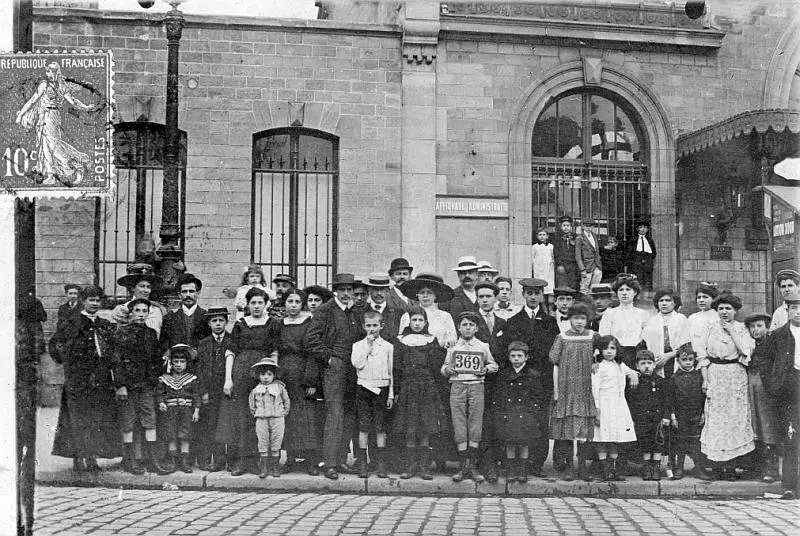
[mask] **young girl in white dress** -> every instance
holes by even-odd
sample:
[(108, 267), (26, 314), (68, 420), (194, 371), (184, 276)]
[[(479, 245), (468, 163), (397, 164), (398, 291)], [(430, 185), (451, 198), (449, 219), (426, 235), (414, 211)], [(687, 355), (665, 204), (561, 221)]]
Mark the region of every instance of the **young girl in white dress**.
[(633, 420), (625, 398), (626, 378), (630, 379), (632, 386), (638, 384), (638, 374), (623, 363), (618, 353), (619, 341), (612, 335), (607, 335), (600, 338), (597, 345), (601, 359), (592, 375), (592, 391), (597, 410), (596, 422), (593, 439), (601, 466), (604, 481), (617, 481), (626, 480), (618, 474), (617, 461), (620, 443), (636, 442)]
[(553, 246), (549, 241), (549, 236), (548, 231), (544, 228), (537, 229), (537, 243), (532, 246), (532, 277), (544, 280), (548, 283), (543, 292), (548, 297), (548, 301), (552, 301), (551, 297), (554, 287), (554, 261)]

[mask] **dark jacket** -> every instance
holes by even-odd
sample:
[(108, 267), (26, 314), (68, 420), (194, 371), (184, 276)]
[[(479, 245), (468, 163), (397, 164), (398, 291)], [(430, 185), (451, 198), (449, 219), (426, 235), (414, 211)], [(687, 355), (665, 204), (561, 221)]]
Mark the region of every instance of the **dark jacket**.
[(381, 337), (392, 344), (395, 344), (399, 333), (400, 322), (405, 310), (391, 306), (387, 301), (382, 313), (382, 319), (383, 327), (381, 331)]
[(645, 239), (649, 244), (652, 252), (652, 256), (646, 253), (638, 252), (636, 250), (640, 235), (637, 232), (628, 242), (626, 249), (628, 254), (628, 259), (634, 258), (638, 256), (650, 256), (653, 260), (656, 256), (656, 248), (653, 240), (649, 235), (645, 235)]
[(530, 440), (543, 437), (545, 433), (542, 426), (546, 421), (546, 408), (549, 402), (549, 398), (542, 385), (540, 374), (527, 364), (517, 373), (510, 365), (500, 370), (497, 375), (493, 400), (493, 415), (495, 426), (496, 439), (504, 443), (517, 444), (527, 444)]
[(756, 348), (757, 365), (761, 375), (763, 383), (769, 395), (778, 401), (786, 404), (797, 405), (798, 399), (797, 386), (795, 382), (794, 356), (795, 348), (795, 341), (790, 329), (790, 324), (786, 324), (768, 335), (765, 341)]
[(503, 351), (500, 340), (507, 321), (498, 317), (493, 312), (494, 318), (494, 323), (492, 331), (490, 332), (487, 324), (482, 312), (479, 312), (480, 320), (478, 324), (478, 329), (475, 336), (480, 340), (488, 344), (496, 361), (498, 360), (499, 352)]
[(197, 350), (200, 341), (211, 334), (211, 330), (204, 316), (206, 311), (198, 306), (190, 319), (190, 329), (187, 334), (186, 321), (187, 317), (182, 307), (175, 311), (168, 312), (164, 317), (161, 332), (161, 338), (160, 342), (162, 355), (167, 352), (170, 348), (176, 344), (186, 344)]
[(547, 314), (545, 305), (541, 305), (536, 315), (531, 320), (525, 308), (507, 320), (500, 343), (502, 350), (496, 359), (501, 368), (508, 367), (507, 354), (507, 349), (510, 342), (519, 341), (526, 343), (529, 348), (529, 355), (528, 366), (539, 372), (543, 387), (548, 396), (552, 395), (553, 389), (553, 366), (549, 359), (549, 353), (555, 339), (559, 332), (559, 328), (555, 319)]
[[(114, 390), (110, 369), (114, 337), (115, 326), (108, 321), (98, 317), (93, 322), (87, 316), (80, 314), (70, 318), (63, 328), (63, 350), (58, 357), (57, 362), (64, 365), (64, 373), (65, 377), (64, 388), (68, 391), (73, 393), (86, 392), (96, 388)], [(102, 354), (98, 355), (95, 339), (95, 333)]]
[(342, 310), (334, 298), (319, 307), (312, 319), (307, 338), (308, 350), (323, 367), (327, 367), (330, 359), (340, 359), (349, 365), (352, 351), (352, 345), (364, 336), (362, 317), (363, 311), (350, 309)]
[(221, 399), (223, 395), (223, 387), (225, 379), (225, 363), (226, 359), (225, 355), (231, 340), (231, 335), (225, 331), (221, 343), (217, 343), (212, 335), (202, 339), (198, 345), (197, 354), (197, 375), (200, 381), (200, 386), (202, 391), (209, 394), (210, 399)]
[(642, 451), (646, 453), (653, 452), (660, 452), (665, 445), (657, 443), (658, 428), (661, 420), (670, 417), (667, 396), (666, 380), (655, 375), (650, 376), (640, 375), (638, 387), (626, 390), (626, 399), (634, 422), (637, 441)]
[(698, 369), (687, 372), (680, 369), (667, 380), (667, 398), (668, 412), (675, 415), (679, 426), (674, 432), (677, 436), (688, 437), (699, 437), (701, 430), (700, 424), (705, 405), (705, 395), (702, 390), (702, 374)]
[(613, 280), (617, 274), (625, 272), (626, 255), (622, 244), (618, 244), (615, 250), (610, 250), (604, 247), (600, 249), (600, 255), (602, 263), (603, 276), (603, 280)]
[(397, 293), (394, 288), (389, 288), (386, 294), (386, 301), (387, 305), (399, 310), (403, 312), (407, 312), (411, 305), (401, 298)]
[(129, 392), (155, 388), (163, 363), (158, 345), (158, 337), (155, 330), (143, 324), (132, 323), (117, 327), (111, 363), (115, 388), (125, 387)]
[(575, 234), (571, 233), (568, 239), (565, 239), (565, 235), (559, 232), (552, 241), (553, 245), (553, 249), (554, 263), (556, 267), (560, 266), (564, 266), (567, 271), (578, 268), (575, 256)]
[(453, 299), (446, 303), (439, 304), (439, 309), (448, 312), (452, 316), (457, 329), (458, 325), (458, 318), (461, 313), (467, 311), (479, 312), (479, 308), (477, 301), (473, 302), (468, 298), (461, 286), (459, 286), (454, 289), (454, 295)]

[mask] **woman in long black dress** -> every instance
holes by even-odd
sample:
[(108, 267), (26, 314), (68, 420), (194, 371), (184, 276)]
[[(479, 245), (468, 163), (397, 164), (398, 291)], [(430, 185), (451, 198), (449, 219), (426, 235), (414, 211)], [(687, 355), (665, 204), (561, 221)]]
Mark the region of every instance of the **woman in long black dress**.
[(54, 455), (73, 458), (73, 469), (80, 470), (98, 471), (97, 458), (113, 458), (121, 456), (121, 443), (117, 420), (117, 404), (109, 365), (113, 341), (114, 325), (97, 316), (103, 292), (100, 288), (90, 285), (81, 290), (82, 312), (68, 319), (63, 326), (57, 343), (59, 347), (55, 355), (56, 361), (64, 366), (65, 383), (63, 400), (69, 409), (59, 421), (55, 437), (53, 451)]
[(251, 314), (237, 321), (232, 329), (230, 346), (226, 354), (226, 377), (224, 387), (225, 396), (221, 405), (215, 440), (219, 443), (227, 444), (236, 452), (229, 452), (229, 458), (236, 459), (231, 466), (231, 475), (236, 476), (249, 472), (257, 473), (257, 463), (259, 458), (254, 420), (250, 412), (248, 400), (249, 394), (259, 381), (253, 374), (251, 366), (260, 360), (274, 353), (277, 359), (277, 348), (280, 337), (280, 322), (267, 316), (266, 311), (268, 300), (266, 292), (255, 287), (246, 293), (246, 300)]
[(285, 316), (282, 321), (281, 338), (279, 347), (280, 363), (280, 378), (285, 383), (291, 402), (291, 411), (286, 418), (285, 444), (287, 453), (287, 465), (291, 466), (297, 458), (304, 458), (310, 475), (320, 474), (318, 464), (321, 460), (321, 453), (325, 413), (324, 404), (318, 397), (322, 382), (322, 372), (317, 361), (305, 350), (305, 339), (311, 322), (311, 313), (303, 310), (306, 304), (306, 294), (300, 290), (292, 290), (285, 298)]

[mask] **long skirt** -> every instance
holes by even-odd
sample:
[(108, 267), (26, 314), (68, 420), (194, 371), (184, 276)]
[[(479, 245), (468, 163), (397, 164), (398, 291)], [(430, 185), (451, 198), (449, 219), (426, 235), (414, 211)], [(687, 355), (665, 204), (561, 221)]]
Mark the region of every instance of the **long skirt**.
[(313, 398), (306, 398), (306, 387), (296, 382), (286, 381), (286, 387), (291, 403), (291, 409), (285, 420), (286, 428), (284, 442), (286, 450), (296, 456), (305, 457), (312, 455), (317, 455), (321, 452), (323, 438), (325, 415), (324, 401), (317, 400), (316, 394)]
[(57, 456), (75, 458), (116, 458), (122, 455), (121, 437), (117, 415), (117, 404), (113, 391), (106, 389), (92, 389), (87, 391), (71, 392), (65, 387), (63, 393), (52, 453)]
[(718, 462), (728, 461), (752, 451), (755, 447), (748, 396), (748, 377), (746, 369), (738, 363), (728, 364), (712, 364), (708, 365), (708, 385), (705, 412), (705, 423), (700, 438), (702, 451), (711, 461)]

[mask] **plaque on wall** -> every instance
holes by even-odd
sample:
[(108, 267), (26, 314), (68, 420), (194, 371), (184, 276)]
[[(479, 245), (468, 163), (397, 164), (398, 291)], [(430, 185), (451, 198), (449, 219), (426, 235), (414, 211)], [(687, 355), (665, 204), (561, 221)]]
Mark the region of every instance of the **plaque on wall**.
[(745, 248), (750, 251), (767, 251), (769, 248), (769, 237), (765, 229), (745, 229)]
[(732, 248), (729, 246), (715, 245), (711, 245), (710, 258), (712, 260), (717, 260), (728, 261), (732, 260)]
[(461, 196), (448, 196), (438, 195), (436, 199), (435, 212), (436, 217), (465, 218), (508, 218), (509, 214), (508, 202), (508, 198), (481, 197)]

